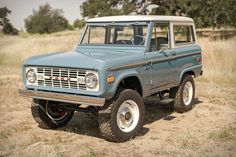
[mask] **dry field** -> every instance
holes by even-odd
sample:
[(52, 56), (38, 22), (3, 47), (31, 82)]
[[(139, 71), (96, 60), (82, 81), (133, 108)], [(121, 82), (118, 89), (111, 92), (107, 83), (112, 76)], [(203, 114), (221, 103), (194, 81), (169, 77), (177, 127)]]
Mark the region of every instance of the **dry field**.
[(112, 156), (128, 157), (155, 156), (205, 156), (236, 156), (236, 52), (236, 38), (232, 38), (227, 40), (211, 41), (206, 38), (198, 39), (203, 48), (204, 76), (200, 78), (196, 79), (196, 93), (195, 106), (193, 110), (187, 113), (181, 114), (174, 112), (167, 106), (159, 103), (158, 98), (149, 98), (145, 101), (146, 105), (146, 117), (145, 124), (138, 137), (130, 141), (123, 143), (117, 143), (109, 142), (101, 138), (98, 129), (97, 121), (84, 113), (76, 113), (71, 122), (65, 127), (55, 130), (46, 130), (39, 128), (31, 116), (30, 105), (30, 100), (19, 96), (16, 90), (22, 86), (20, 63), (27, 57), (41, 53), (74, 49), (78, 38), (78, 32), (65, 32), (49, 35), (32, 35), (22, 34), (18, 37), (0, 36), (0, 156), (44, 157), (48, 156), (52, 157), (75, 156), (93, 157)]

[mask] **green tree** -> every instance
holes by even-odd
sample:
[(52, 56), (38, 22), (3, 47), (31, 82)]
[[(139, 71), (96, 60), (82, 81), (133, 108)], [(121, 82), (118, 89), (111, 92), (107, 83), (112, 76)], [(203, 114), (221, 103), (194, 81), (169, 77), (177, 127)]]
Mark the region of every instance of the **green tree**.
[(236, 9), (235, 0), (193, 0), (164, 0), (166, 1), (158, 0), (152, 0), (152, 3), (159, 5), (159, 7), (152, 10), (151, 14), (158, 15), (170, 15), (187, 16), (193, 18), (195, 22), (197, 27), (211, 27), (216, 28), (214, 27), (231, 26), (236, 26), (236, 19), (235, 17), (236, 13)]
[(235, 0), (207, 0), (209, 1), (201, 0), (194, 0), (196, 1), (188, 0), (177, 0), (178, 7), (180, 8), (182, 12), (184, 12), (187, 16), (192, 17), (195, 21), (197, 26), (200, 27), (208, 27), (212, 26), (213, 28), (218, 27), (230, 25), (228, 26), (235, 26), (235, 19), (236, 9)]
[[(236, 9), (235, 0), (175, 0), (87, 0), (81, 5), (82, 15), (84, 17), (108, 16), (113, 15), (143, 14), (162, 15), (188, 16), (194, 19), (195, 23), (196, 23), (197, 27), (211, 27), (232, 26), (236, 27), (236, 19), (235, 17), (236, 13)], [(151, 5), (155, 5), (157, 6), (150, 11), (146, 8)]]
[(166, 1), (160, 0), (151, 0), (151, 2), (150, 0), (151, 4), (155, 4), (159, 6), (155, 8), (150, 12), (150, 14), (157, 15), (175, 15), (179, 14), (179, 6), (178, 8), (176, 0), (164, 0)]
[(10, 15), (11, 11), (6, 7), (2, 7), (4, 8), (0, 8), (0, 25), (2, 28), (3, 33), (5, 34), (16, 35), (18, 34), (18, 30), (15, 28), (13, 26), (10, 22), (8, 18), (7, 17), (9, 13)]
[(70, 30), (74, 30), (75, 29), (74, 25), (68, 24), (67, 29)]
[(25, 25), (27, 32), (32, 33), (41, 33), (39, 34), (45, 33), (49, 33), (61, 31), (65, 30), (68, 26), (68, 22), (66, 18), (63, 15), (63, 11), (60, 9), (52, 9), (50, 5), (49, 4), (45, 4), (45, 5), (40, 6), (38, 10), (33, 10), (33, 14), (26, 18), (25, 21)]
[(84, 27), (85, 25), (85, 20), (83, 19), (79, 20), (81, 19), (76, 19), (73, 24), (74, 28), (79, 28), (80, 29)]
[(120, 15), (137, 14), (142, 8), (146, 4), (146, 0), (88, 0), (84, 2), (83, 3), (81, 6), (81, 10), (83, 18), (84, 17), (88, 17), (105, 16)]
[(117, 0), (90, 0), (83, 2), (83, 4), (81, 6), (81, 13), (83, 17), (88, 17), (103, 16), (116, 15), (120, 15), (121, 13), (121, 12), (117, 7), (119, 3), (119, 1)]
[(176, 10), (176, 0), (86, 0), (81, 6), (82, 16), (85, 17), (107, 16), (116, 15), (140, 14), (148, 14), (149, 10), (146, 9), (148, 6), (154, 4), (159, 6), (158, 9), (155, 9), (150, 13), (155, 14), (165, 14), (169, 15), (173, 14)]

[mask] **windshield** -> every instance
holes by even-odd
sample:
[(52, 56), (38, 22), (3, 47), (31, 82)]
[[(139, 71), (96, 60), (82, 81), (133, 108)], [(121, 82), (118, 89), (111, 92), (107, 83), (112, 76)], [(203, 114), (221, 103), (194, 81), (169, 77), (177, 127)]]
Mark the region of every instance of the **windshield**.
[(102, 45), (106, 44), (111, 45), (126, 45), (130, 46), (134, 45), (138, 46), (139, 44), (140, 46), (145, 45), (147, 31), (148, 25), (139, 25), (135, 24), (125, 25), (121, 25), (115, 24), (117, 25), (89, 25), (85, 31), (85, 32), (84, 36), (81, 42), (81, 44), (94, 45)]

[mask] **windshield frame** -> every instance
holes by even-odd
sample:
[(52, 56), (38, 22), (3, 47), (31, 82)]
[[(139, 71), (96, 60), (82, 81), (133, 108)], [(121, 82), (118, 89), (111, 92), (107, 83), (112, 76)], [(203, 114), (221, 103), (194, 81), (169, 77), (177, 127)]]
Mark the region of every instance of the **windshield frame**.
[[(147, 47), (148, 41), (149, 31), (151, 26), (150, 21), (144, 21), (142, 22), (114, 22), (104, 23), (100, 22), (86, 23), (85, 27), (82, 34), (81, 38), (80, 38), (78, 46), (102, 46), (119, 47)], [(113, 26), (118, 25), (124, 26), (137, 25), (147, 25), (147, 31), (145, 37), (145, 43), (142, 45), (129, 45), (123, 44), (125, 45), (117, 44), (82, 44), (83, 41), (90, 26), (96, 26), (100, 27), (98, 26), (104, 27), (108, 26), (112, 26), (115, 25)]]

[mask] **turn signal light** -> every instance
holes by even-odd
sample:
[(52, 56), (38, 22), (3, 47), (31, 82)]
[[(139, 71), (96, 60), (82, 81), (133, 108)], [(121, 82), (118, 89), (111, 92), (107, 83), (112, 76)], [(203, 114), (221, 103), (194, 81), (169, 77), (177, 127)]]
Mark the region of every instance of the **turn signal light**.
[(107, 79), (107, 83), (113, 83), (115, 81), (115, 77), (113, 76), (108, 76)]

